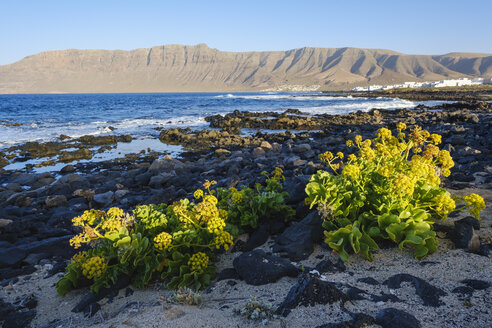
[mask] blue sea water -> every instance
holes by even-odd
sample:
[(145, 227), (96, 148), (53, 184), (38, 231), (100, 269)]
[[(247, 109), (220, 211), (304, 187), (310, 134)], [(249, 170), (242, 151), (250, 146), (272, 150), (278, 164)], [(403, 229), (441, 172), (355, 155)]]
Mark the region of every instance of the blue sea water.
[[(204, 119), (208, 115), (229, 113), (235, 110), (260, 111), (273, 111), (280, 112), (293, 107), (309, 114), (327, 113), (332, 114), (343, 114), (358, 111), (367, 111), (373, 108), (412, 108), (419, 103), (399, 99), (381, 98), (321, 97), (317, 94), (274, 93), (162, 93), (160, 94), (56, 94), (34, 95), (0, 95), (0, 149), (10, 145), (30, 141), (42, 141), (53, 140), (62, 134), (74, 137), (85, 135), (128, 134), (138, 138), (144, 138), (158, 135), (156, 128), (184, 127), (203, 128), (208, 126)], [(6, 126), (17, 123), (21, 126)]]

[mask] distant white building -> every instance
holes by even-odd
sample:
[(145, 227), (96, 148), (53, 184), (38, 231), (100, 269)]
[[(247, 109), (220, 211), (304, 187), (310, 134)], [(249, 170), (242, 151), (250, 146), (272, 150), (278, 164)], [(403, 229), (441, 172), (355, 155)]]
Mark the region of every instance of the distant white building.
[(475, 85), (486, 84), (492, 84), (492, 78), (475, 78), (471, 80), (467, 78), (458, 78), (460, 79), (443, 80), (431, 82), (405, 82), (401, 84), (383, 86), (379, 85), (373, 85), (365, 87), (357, 87), (351, 90), (355, 92), (374, 91), (387, 90), (391, 89), (404, 88), (413, 88), (436, 87), (440, 87), (463, 86)]

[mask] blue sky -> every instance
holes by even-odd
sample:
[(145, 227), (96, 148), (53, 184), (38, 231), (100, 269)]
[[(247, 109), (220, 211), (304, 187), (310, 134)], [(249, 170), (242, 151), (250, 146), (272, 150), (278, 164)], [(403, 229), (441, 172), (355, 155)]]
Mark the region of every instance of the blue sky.
[(173, 43), (188, 44), (206, 43), (211, 47), (226, 51), (284, 50), (306, 46), (319, 47), (342, 47), (381, 48), (414, 54), (441, 54), (455, 51), (492, 53), (492, 0), (443, 1), (439, 0), (382, 1), (328, 1), (252, 0), (152, 1), (72, 0), (56, 1), (0, 0), (0, 65), (10, 63), (37, 52), (72, 48), (85, 49), (133, 49)]

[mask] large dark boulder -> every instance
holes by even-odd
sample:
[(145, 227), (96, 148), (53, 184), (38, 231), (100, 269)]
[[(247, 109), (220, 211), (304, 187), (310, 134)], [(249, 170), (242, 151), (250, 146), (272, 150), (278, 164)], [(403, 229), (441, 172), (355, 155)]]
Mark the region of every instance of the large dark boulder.
[(27, 253), (25, 250), (15, 247), (10, 247), (12, 248), (1, 249), (0, 252), (0, 268), (14, 267), (18, 266), (27, 255)]
[(257, 249), (242, 254), (233, 260), (233, 265), (240, 277), (245, 280), (246, 283), (253, 285), (261, 285), (275, 282), (284, 276), (295, 277), (299, 274), (299, 269), (294, 266), (291, 262), (286, 259), (266, 254), (262, 249)]
[(314, 251), (314, 244), (321, 242), (323, 234), (322, 223), (322, 219), (317, 212), (312, 212), (301, 221), (287, 228), (282, 234), (277, 237), (276, 242), (272, 247), (273, 252), (284, 253), (290, 260), (295, 261), (306, 259)]
[(316, 277), (308, 275), (304, 275), (299, 278), (297, 283), (292, 287), (284, 300), (279, 306), (276, 311), (276, 313), (285, 317), (291, 312), (291, 310), (300, 305), (303, 306), (313, 306), (317, 304), (331, 304), (340, 301), (344, 302), (350, 299), (339, 289), (338, 289), (334, 283), (321, 280)]

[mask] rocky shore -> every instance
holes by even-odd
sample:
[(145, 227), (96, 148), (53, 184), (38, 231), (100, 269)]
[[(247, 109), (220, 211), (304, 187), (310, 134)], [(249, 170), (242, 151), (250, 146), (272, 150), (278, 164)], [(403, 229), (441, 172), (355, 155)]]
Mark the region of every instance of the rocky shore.
[[(233, 309), (252, 296), (263, 298), (277, 307), (277, 316), (268, 324), (277, 327), (360, 327), (364, 322), (370, 326), (395, 327), (398, 322), (402, 327), (461, 326), (482, 327), (492, 320), (490, 289), (492, 267), (488, 255), (491, 241), (492, 161), (492, 103), (475, 100), (430, 107), (420, 106), (414, 109), (387, 110), (379, 109), (345, 115), (307, 115), (297, 110), (288, 110), (283, 113), (253, 113), (236, 111), (228, 115), (207, 117), (211, 130), (172, 129), (160, 131), (159, 139), (164, 143), (184, 146), (186, 151), (178, 158), (155, 153), (137, 154), (115, 161), (67, 165), (57, 172), (32, 173), (25, 170), (0, 172), (0, 285), (4, 288), (0, 293), (0, 321), (4, 320), (4, 327), (115, 326), (125, 325), (143, 327), (159, 323), (163, 326), (190, 327), (190, 322), (196, 323), (196, 327), (256, 326), (242, 317), (233, 315)], [(90, 208), (106, 209), (113, 206), (128, 210), (139, 204), (172, 202), (183, 197), (190, 197), (205, 179), (217, 180), (218, 187), (253, 186), (262, 179), (261, 171), (269, 171), (281, 166), (286, 178), (283, 188), (291, 194), (287, 204), (296, 209), (296, 219), (290, 225), (275, 229), (264, 225), (244, 238), (244, 242), (218, 257), (219, 274), (216, 282), (204, 292), (204, 304), (200, 308), (170, 304), (162, 300), (171, 293), (158, 284), (145, 291), (136, 291), (124, 285), (121, 291), (113, 290), (102, 300), (91, 301), (80, 314), (70, 312), (88, 290), (75, 291), (64, 298), (56, 296), (53, 286), (73, 252), (67, 241), (75, 234), (70, 220)], [(441, 238), (439, 250), (425, 261), (416, 261), (407, 253), (393, 248), (380, 250), (372, 263), (354, 256), (345, 266), (321, 242), (321, 220), (304, 205), (304, 188), (311, 174), (325, 168), (317, 156), (325, 151), (346, 152), (345, 140), (359, 134), (371, 139), (379, 127), (394, 128), (397, 122), (421, 126), (433, 133), (442, 134), (444, 148), (450, 151), (456, 164), (444, 185), (453, 194), (472, 189), (484, 197), (487, 205), (482, 221), (456, 216), (436, 226)], [(130, 135), (105, 140), (92, 137), (47, 144), (25, 144), (0, 155), (0, 163), (11, 160), (10, 156), (34, 158), (55, 154), (60, 162), (93, 156), (87, 146), (111, 147), (118, 142), (132, 141)], [(245, 128), (257, 132), (245, 133)]]
[[(492, 85), (488, 84), (483, 85), (463, 86), (456, 87), (422, 88), (415, 89), (413, 88), (400, 88), (385, 90), (370, 92), (366, 92), (355, 94), (349, 94), (353, 97), (368, 97), (372, 98), (383, 97), (398, 98), (415, 101), (435, 100), (458, 101), (492, 101)], [(337, 94), (336, 96), (341, 96), (341, 94)], [(326, 94), (327, 97), (332, 95)]]

